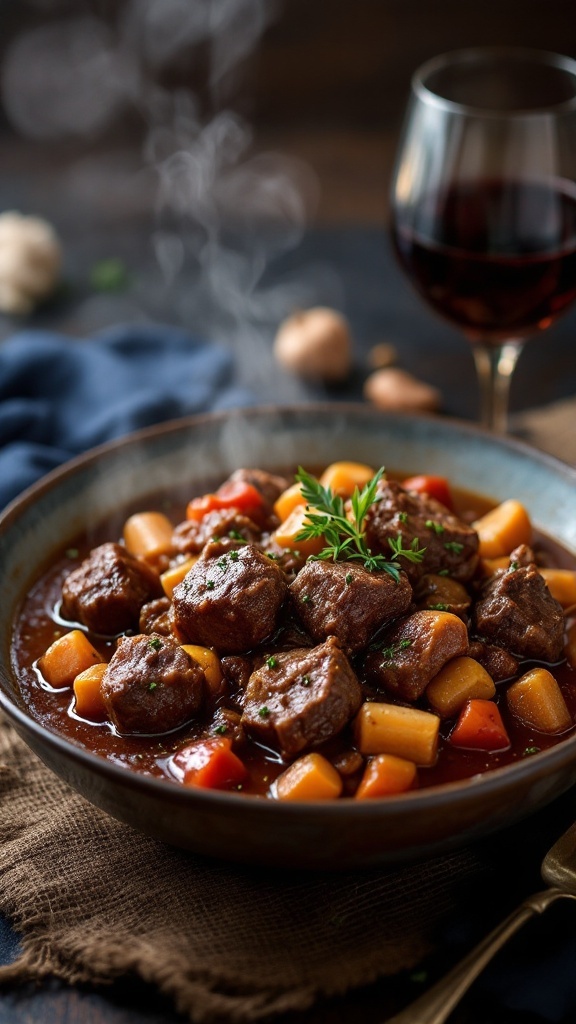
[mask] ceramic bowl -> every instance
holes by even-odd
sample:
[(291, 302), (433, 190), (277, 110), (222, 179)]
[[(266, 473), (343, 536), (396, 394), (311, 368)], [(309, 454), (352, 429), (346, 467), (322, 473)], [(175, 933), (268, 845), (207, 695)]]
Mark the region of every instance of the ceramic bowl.
[(13, 503), (0, 518), (0, 574), (4, 584), (0, 633), (0, 705), (23, 739), (49, 767), (98, 807), (145, 833), (185, 849), (250, 863), (305, 868), (366, 867), (431, 856), (508, 825), (540, 808), (576, 782), (576, 735), (534, 756), (479, 777), (382, 800), (287, 804), (245, 795), (197, 790), (139, 775), (99, 758), (33, 720), (22, 701), (10, 658), (11, 624), (26, 592), (57, 548), (100, 519), (117, 516), (124, 502), (144, 506), (149, 495), (180, 483), (189, 494), (196, 480), (224, 478), (237, 466), (283, 467), (326, 464), (337, 459), (353, 459), (410, 473), (424, 472), (448, 475), (461, 487), (500, 500), (514, 496), (527, 505), (534, 523), (576, 553), (576, 470), (522, 444), (496, 438), (472, 426), (438, 418), (387, 416), (363, 406), (324, 405), (279, 409), (259, 409), (196, 417), (148, 429), (90, 452), (47, 476)]

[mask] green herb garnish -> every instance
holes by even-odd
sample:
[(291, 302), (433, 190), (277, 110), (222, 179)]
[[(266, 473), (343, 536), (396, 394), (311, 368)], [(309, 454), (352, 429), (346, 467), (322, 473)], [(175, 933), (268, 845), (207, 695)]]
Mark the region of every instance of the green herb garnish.
[(360, 560), (368, 571), (386, 571), (398, 582), (400, 569), (394, 560), (403, 557), (412, 562), (421, 562), (424, 554), (424, 549), (420, 549), (418, 539), (414, 540), (409, 549), (402, 548), (402, 536), (399, 532), (397, 540), (388, 540), (393, 552), (391, 561), (381, 554), (373, 555), (366, 542), (364, 523), (366, 515), (371, 506), (377, 502), (377, 486), (384, 473), (384, 468), (380, 469), (361, 491), (356, 487), (350, 500), (353, 519), (348, 519), (343, 499), (324, 486), (300, 466), (295, 479), (302, 484), (302, 493), (307, 505), (306, 525), (297, 536), (296, 540), (324, 537), (327, 544), (319, 554), (308, 557), (312, 560)]
[(223, 735), (226, 734), (227, 730), (227, 726), (223, 724), (220, 724), (214, 728), (213, 732), (219, 735)]
[(160, 650), (163, 646), (162, 641), (158, 637), (154, 637), (149, 640), (149, 647), (156, 651)]
[(258, 713), (260, 717), (264, 718), (269, 716), (270, 715), (270, 711), (268, 707), (264, 705), (260, 708), (259, 709)]
[(151, 691), (155, 690), (159, 684), (155, 681), (151, 681), (148, 685), (148, 690)]
[(464, 546), (461, 542), (449, 541), (444, 543), (444, 547), (448, 550), (456, 554), (460, 554), (464, 548)]
[(429, 519), (425, 521), (425, 526), (429, 529), (433, 530), (437, 534), (441, 534), (446, 530), (443, 524), (434, 520)]
[(206, 588), (210, 590), (214, 589), (215, 584), (213, 580), (207, 580), (205, 586), (206, 584)]
[(277, 667), (278, 663), (278, 661), (276, 657), (272, 655), (267, 658), (266, 663), (267, 667), (269, 668), (273, 668)]
[(79, 552), (78, 548), (77, 548), (72, 547), (67, 549), (65, 553), (67, 558), (72, 559), (78, 558)]

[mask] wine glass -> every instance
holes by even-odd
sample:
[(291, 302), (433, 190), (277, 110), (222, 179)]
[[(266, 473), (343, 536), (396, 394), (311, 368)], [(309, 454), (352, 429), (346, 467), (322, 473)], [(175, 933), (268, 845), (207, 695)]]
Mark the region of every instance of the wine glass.
[(460, 50), (430, 60), (415, 73), (393, 181), (391, 210), (393, 242), (401, 264), (429, 305), (460, 328), (471, 343), (480, 385), (482, 423), (496, 432), (506, 432), (510, 380), (525, 339), (546, 329), (576, 297), (576, 60), (547, 52), (501, 47)]

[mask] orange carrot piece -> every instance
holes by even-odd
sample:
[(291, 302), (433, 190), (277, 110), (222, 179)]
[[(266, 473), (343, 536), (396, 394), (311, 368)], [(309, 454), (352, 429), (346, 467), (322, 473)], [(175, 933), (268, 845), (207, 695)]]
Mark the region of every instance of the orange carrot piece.
[(481, 558), (492, 559), (509, 554), (513, 549), (522, 544), (530, 544), (532, 537), (532, 526), (527, 512), (523, 505), (515, 499), (508, 499), (474, 522), (473, 526), (479, 537), (479, 553)]
[(274, 512), (282, 523), (288, 517), (295, 507), (306, 504), (305, 500), (302, 494), (302, 486), (300, 482), (296, 482), (280, 494), (274, 505)]
[(194, 555), (184, 561), (180, 562), (160, 575), (160, 579), (165, 595), (172, 599), (174, 588), (181, 582), (198, 559), (199, 556)]
[(510, 745), (510, 740), (503, 722), (498, 708), (494, 701), (483, 699), (470, 699), (465, 705), (449, 738), (450, 743), (454, 746), (469, 749), (477, 749), (489, 751), (495, 751), (508, 749)]
[(324, 757), (318, 753), (311, 753), (299, 758), (276, 779), (275, 794), (279, 800), (300, 800), (304, 801), (334, 799), (338, 798), (342, 791), (342, 778), (331, 763)]
[(324, 470), (319, 479), (321, 485), (332, 490), (332, 492), (344, 498), (351, 497), (356, 487), (360, 490), (375, 476), (375, 470), (367, 465), (350, 461), (342, 461), (331, 464)]
[(356, 799), (367, 799), (403, 793), (414, 787), (417, 777), (417, 769), (414, 762), (388, 754), (381, 754), (372, 758), (368, 764), (355, 795)]
[(248, 772), (242, 761), (232, 750), (232, 740), (227, 737), (216, 737), (195, 742), (180, 750), (174, 757), (174, 764), (183, 771), (183, 784), (210, 789), (226, 789), (240, 786), (247, 780)]
[(300, 552), (304, 556), (318, 554), (325, 546), (324, 537), (316, 537), (303, 540), (298, 536), (308, 523), (306, 506), (298, 504), (272, 535), (274, 541), (281, 547)]
[(107, 710), (101, 695), (100, 685), (107, 667), (107, 663), (99, 663), (91, 666), (78, 674), (74, 680), (73, 687), (75, 698), (75, 712), (81, 717), (93, 721), (103, 721), (107, 716)]
[(75, 629), (65, 634), (54, 642), (39, 660), (38, 666), (42, 674), (48, 683), (55, 688), (71, 687), (77, 675), (95, 664), (101, 663), (103, 659), (81, 630)]

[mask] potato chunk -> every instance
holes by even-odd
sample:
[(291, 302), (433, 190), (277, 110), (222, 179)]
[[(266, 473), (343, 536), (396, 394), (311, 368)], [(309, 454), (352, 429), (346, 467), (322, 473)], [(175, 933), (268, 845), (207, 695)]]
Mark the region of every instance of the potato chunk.
[(423, 766), (431, 766), (436, 762), (440, 720), (437, 715), (417, 709), (383, 703), (365, 702), (360, 709), (354, 724), (357, 746), (363, 754), (374, 754), (389, 753)]
[(493, 679), (479, 662), (467, 656), (452, 658), (429, 683), (426, 692), (426, 696), (433, 709), (442, 717), (450, 718), (460, 711), (467, 701), (474, 698), (489, 699), (495, 695), (496, 689)]
[(508, 688), (507, 699), (509, 708), (518, 719), (531, 728), (546, 734), (557, 734), (567, 731), (574, 723), (559, 685), (552, 674), (544, 668), (535, 668), (526, 673)]

